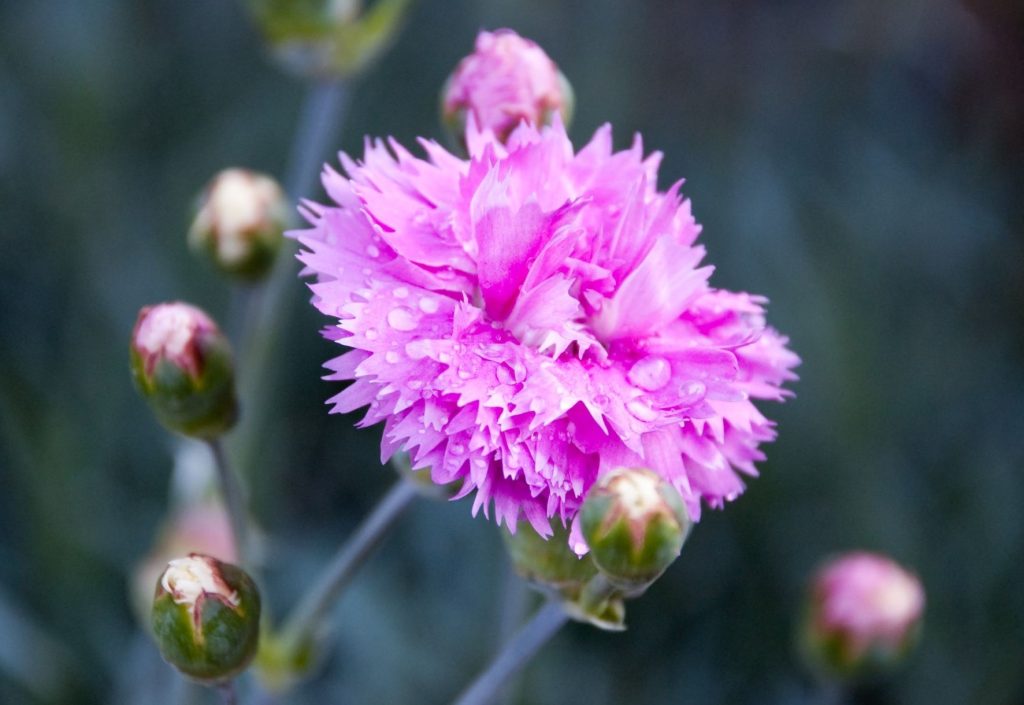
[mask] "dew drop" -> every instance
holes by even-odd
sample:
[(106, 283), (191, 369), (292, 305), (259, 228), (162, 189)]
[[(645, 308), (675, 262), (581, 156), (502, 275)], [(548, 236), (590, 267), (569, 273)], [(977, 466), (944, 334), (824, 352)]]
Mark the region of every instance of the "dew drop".
[(631, 383), (647, 391), (655, 391), (665, 386), (671, 377), (671, 366), (665, 358), (658, 356), (646, 356), (635, 363), (628, 372), (627, 377)]
[(468, 380), (473, 376), (473, 372), (466, 368), (460, 368), (457, 373), (458, 377), (464, 380)]
[(367, 328), (363, 333), (364, 338), (368, 340), (374, 340), (378, 338), (378, 332), (373, 328)]
[(374, 258), (378, 257), (380, 254), (380, 249), (375, 245), (371, 244), (366, 247), (366, 253), (369, 257)]
[(687, 397), (702, 397), (706, 392), (706, 385), (697, 381), (691, 381), (683, 386), (681, 389), (682, 393)]
[(401, 358), (400, 354), (394, 350), (390, 350), (385, 353), (385, 359), (388, 363), (393, 364), (397, 363)]
[(400, 286), (393, 291), (393, 294), (396, 298), (403, 299), (409, 296), (409, 288), (402, 286)]
[(640, 420), (649, 422), (655, 420), (659, 417), (659, 413), (653, 409), (646, 403), (639, 399), (635, 399), (627, 404), (628, 411), (636, 418)]
[(399, 306), (389, 311), (386, 318), (389, 325), (396, 330), (403, 331), (411, 331), (417, 327), (417, 317), (411, 310), (403, 306)]
[(432, 314), (438, 311), (439, 307), (439, 303), (435, 298), (429, 297), (424, 297), (420, 299), (418, 304), (421, 311), (428, 314)]

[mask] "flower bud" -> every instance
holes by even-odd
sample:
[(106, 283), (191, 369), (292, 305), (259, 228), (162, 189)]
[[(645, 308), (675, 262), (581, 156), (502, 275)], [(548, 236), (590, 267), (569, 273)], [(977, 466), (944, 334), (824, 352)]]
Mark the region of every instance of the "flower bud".
[(555, 113), (559, 113), (567, 125), (571, 118), (573, 100), (571, 86), (548, 55), (537, 44), (506, 28), (492, 32), (481, 32), (476, 39), (475, 51), (460, 62), (442, 90), (442, 121), (461, 141), (470, 113), (479, 129), (490, 129), (503, 143), (516, 126), (524, 120), (538, 126), (550, 123)]
[(828, 676), (854, 679), (872, 676), (893, 668), (911, 651), (919, 635), (925, 600), (924, 589), (916, 577), (885, 556), (858, 551), (828, 563), (818, 571), (811, 584), (802, 635), (804, 655), (814, 669)]
[(235, 397), (232, 358), (229, 343), (213, 321), (201, 310), (180, 301), (142, 308), (132, 334), (130, 348), (131, 368), (137, 388), (153, 409), (160, 422), (168, 428), (186, 435), (204, 438), (215, 437), (232, 427), (237, 417), (237, 402)]
[(170, 561), (157, 583), (152, 612), (153, 632), (163, 658), (191, 679), (210, 684), (229, 680), (245, 669), (256, 653), (259, 637), (260, 615), (260, 596), (252, 579), (238, 567), (201, 554), (193, 553), (186, 557)]
[(265, 37), (275, 58), (287, 69), (305, 77), (351, 77), (364, 70), (384, 53), (396, 36), (411, 0), (377, 0), (368, 6), (360, 0), (246, 0), (246, 5)]
[(289, 212), (287, 198), (278, 183), (269, 176), (252, 171), (234, 168), (222, 171), (207, 185), (200, 198), (197, 212), (188, 235), (190, 248), (209, 257), (218, 268), (228, 274), (250, 281), (261, 280), (270, 270), (283, 240), (283, 233), (287, 226)]
[(580, 511), (582, 531), (588, 543), (593, 561), (612, 583), (627, 591), (641, 591), (658, 577), (678, 556), (688, 533), (690, 522), (678, 492), (656, 474), (646, 469), (622, 468), (613, 471), (600, 478), (588, 494)]

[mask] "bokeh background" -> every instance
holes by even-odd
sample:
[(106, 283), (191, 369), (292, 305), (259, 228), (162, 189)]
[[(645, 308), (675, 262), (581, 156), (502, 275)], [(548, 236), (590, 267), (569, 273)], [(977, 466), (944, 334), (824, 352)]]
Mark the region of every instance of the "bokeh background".
[[(608, 120), (621, 148), (639, 131), (649, 149), (664, 150), (663, 185), (685, 175), (718, 285), (769, 295), (771, 319), (803, 357), (796, 400), (766, 409), (781, 431), (759, 478), (728, 511), (707, 513), (677, 563), (629, 612), (630, 630), (618, 636), (571, 624), (526, 671), (510, 703), (812, 703), (816, 695), (794, 652), (792, 637), (805, 579), (822, 557), (854, 547), (885, 551), (919, 572), (929, 593), (926, 630), (918, 655), (889, 683), (856, 696), (863, 703), (1024, 704), (1024, 158), (1024, 8), (1011, 0), (634, 0), (419, 0), (392, 51), (353, 85), (349, 112), (333, 143), (359, 154), (363, 135), (438, 136), (437, 90), (480, 28), (512, 27), (543, 45), (575, 84), (577, 145)], [(126, 341), (140, 305), (183, 297), (225, 319), (233, 301), (230, 287), (184, 247), (189, 205), (202, 184), (220, 167), (242, 165), (283, 174), (306, 86), (274, 66), (237, 1), (184, 3), (173, 0), (12, 0), (0, 6), (0, 703), (213, 702), (180, 682), (158, 657), (132, 616), (128, 584), (165, 517), (176, 444), (153, 420), (128, 381)], [(452, 699), (497, 644), (506, 567), (494, 526), (469, 516), (469, 503), (419, 502), (335, 611), (340, 634), (321, 673), (282, 703), (440, 703)], [(375, 457), (379, 430), (355, 431), (352, 417), (328, 417), (323, 402), (336, 389), (320, 379), (322, 362), (335, 353), (296, 279), (277, 338), (281, 348), (267, 384), (268, 424), (244, 470), (265, 540), (269, 603), (281, 613), (393, 480)]]

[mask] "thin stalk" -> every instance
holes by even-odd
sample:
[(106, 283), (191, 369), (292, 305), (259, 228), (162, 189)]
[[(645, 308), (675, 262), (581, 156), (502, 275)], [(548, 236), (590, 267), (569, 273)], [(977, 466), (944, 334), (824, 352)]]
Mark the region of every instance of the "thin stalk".
[(493, 700), (509, 678), (523, 668), (547, 641), (559, 631), (569, 618), (562, 605), (556, 601), (549, 601), (535, 613), (530, 619), (511, 639), (491, 663), (457, 699), (454, 705), (485, 705)]
[(225, 704), (226, 705), (237, 705), (237, 695), (234, 683), (234, 681), (229, 681), (218, 686), (217, 689), (220, 693)]
[(315, 584), (294, 609), (285, 623), (281, 633), (283, 642), (290, 648), (299, 648), (312, 637), (316, 629), (336, 602), (359, 568), (372, 553), (418, 495), (418, 491), (410, 481), (400, 479), (389, 491), (346, 543), (341, 547)]
[[(246, 362), (240, 370), (240, 393), (245, 415), (232, 445), (241, 468), (248, 473), (260, 454), (260, 445), (272, 407), (270, 400), (274, 391), (271, 371), (277, 367), (275, 359), (283, 336), (281, 329), (292, 299), (305, 289), (297, 280), (298, 266), (294, 258), (295, 248), (289, 241), (284, 243), (269, 278), (264, 285), (247, 292), (243, 297), (244, 319), (238, 335), (238, 357)], [(300, 114), (286, 172), (285, 191), (293, 203), (304, 197), (310, 197), (319, 177), (321, 164), (333, 154), (332, 144), (344, 119), (348, 103), (348, 82), (338, 79), (311, 84)]]
[(232, 535), (237, 555), (240, 563), (245, 564), (248, 546), (247, 517), (244, 498), (240, 482), (230, 465), (221, 443), (219, 439), (211, 439), (207, 443), (213, 455), (221, 494), (230, 520)]
[[(497, 643), (499, 648), (511, 638), (524, 621), (529, 608), (529, 599), (530, 593), (525, 582), (516, 572), (510, 560), (505, 560), (503, 566), (502, 585), (500, 603), (500, 614), (498, 626)], [(497, 702), (502, 703), (511, 703), (515, 688), (509, 686), (504, 694)]]

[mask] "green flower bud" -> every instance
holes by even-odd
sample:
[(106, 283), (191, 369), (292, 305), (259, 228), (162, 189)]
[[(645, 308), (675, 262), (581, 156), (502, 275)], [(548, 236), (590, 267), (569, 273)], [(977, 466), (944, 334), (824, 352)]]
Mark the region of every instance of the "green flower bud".
[(661, 575), (678, 556), (689, 530), (690, 522), (679, 493), (656, 474), (646, 469), (624, 468), (615, 470), (602, 477), (589, 492), (580, 511), (582, 532), (588, 543), (592, 560), (610, 582), (628, 593), (640, 592)]
[(237, 403), (235, 395), (232, 355), (228, 341), (213, 321), (201, 310), (180, 301), (143, 308), (140, 312), (131, 337), (130, 352), (132, 374), (138, 391), (149, 403), (160, 422), (171, 430), (199, 438), (214, 438), (232, 427), (237, 418)]
[(189, 244), (193, 251), (208, 257), (221, 270), (230, 275), (249, 281), (261, 280), (270, 271), (283, 241), (283, 233), (289, 222), (289, 205), (283, 190), (272, 177), (252, 171), (234, 168), (219, 172), (205, 188), (199, 200), (198, 208), (188, 236)]
[(246, 0), (246, 5), (265, 37), (275, 58), (287, 69), (305, 77), (351, 77), (363, 71), (389, 48), (412, 0), (377, 0), (367, 7), (359, 0)]
[(157, 583), (152, 612), (152, 629), (160, 651), (164, 659), (188, 677), (208, 685), (229, 680), (245, 669), (256, 654), (259, 638), (260, 614), (260, 595), (252, 579), (238, 567), (201, 554), (192, 553), (187, 557), (170, 561)]

